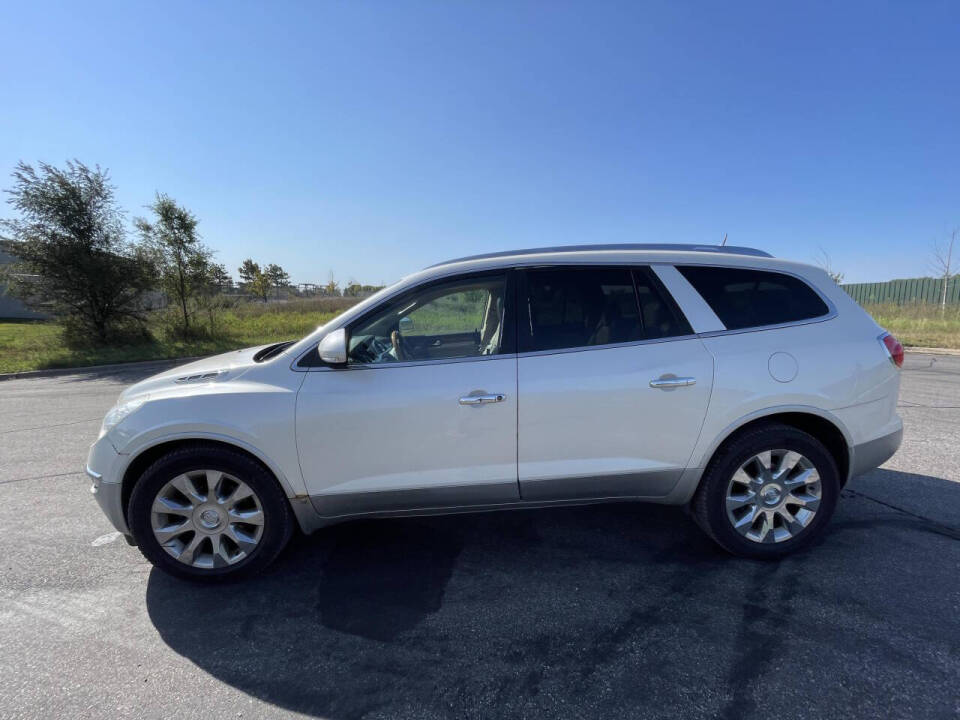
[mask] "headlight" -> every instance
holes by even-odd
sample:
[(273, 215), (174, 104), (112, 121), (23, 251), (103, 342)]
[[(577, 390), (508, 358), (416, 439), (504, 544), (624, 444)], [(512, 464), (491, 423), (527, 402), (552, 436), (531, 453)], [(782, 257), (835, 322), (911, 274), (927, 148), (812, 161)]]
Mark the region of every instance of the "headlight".
[(115, 405), (106, 415), (103, 421), (100, 433), (101, 437), (109, 432), (123, 421), (128, 416), (141, 407), (149, 397), (147, 396), (131, 400)]

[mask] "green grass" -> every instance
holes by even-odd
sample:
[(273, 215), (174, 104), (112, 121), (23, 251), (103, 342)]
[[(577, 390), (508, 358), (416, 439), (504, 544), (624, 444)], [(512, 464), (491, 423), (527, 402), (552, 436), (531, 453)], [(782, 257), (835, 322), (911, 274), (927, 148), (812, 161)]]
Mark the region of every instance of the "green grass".
[(482, 327), (484, 314), (490, 295), (487, 290), (473, 290), (465, 292), (459, 292), (436, 299), (412, 311), (408, 316), (413, 323), (413, 328), (403, 334), (414, 336), (430, 335), (440, 333), (467, 333), (478, 331)]
[[(70, 348), (62, 341), (60, 325), (50, 322), (0, 320), (0, 373), (49, 368), (71, 367), (212, 354), (239, 348), (303, 337), (353, 304), (351, 299), (318, 299), (285, 303), (243, 304), (220, 314), (217, 321), (218, 331), (210, 336), (189, 341), (166, 339), (158, 316), (151, 321), (153, 341), (121, 346)], [(866, 308), (881, 325), (895, 334), (905, 345), (960, 349), (960, 306), (948, 307), (942, 314), (939, 306), (917, 304), (904, 306), (886, 305), (871, 305)], [(472, 330), (480, 320), (471, 313), (464, 313), (464, 319)], [(432, 324), (425, 314), (417, 319), (422, 331)]]
[(83, 348), (70, 348), (63, 342), (61, 326), (53, 322), (0, 320), (0, 373), (50, 368), (77, 367), (93, 365), (213, 354), (240, 348), (303, 337), (354, 303), (351, 299), (318, 299), (286, 303), (244, 304), (223, 312), (216, 319), (217, 332), (204, 337), (190, 340), (168, 339), (161, 329), (161, 316), (154, 316), (149, 323), (153, 341), (117, 346), (94, 346)]
[(891, 332), (906, 346), (960, 349), (960, 305), (947, 306), (943, 312), (938, 305), (926, 304), (915, 304), (899, 306), (890, 304), (874, 304), (865, 307), (879, 324)]

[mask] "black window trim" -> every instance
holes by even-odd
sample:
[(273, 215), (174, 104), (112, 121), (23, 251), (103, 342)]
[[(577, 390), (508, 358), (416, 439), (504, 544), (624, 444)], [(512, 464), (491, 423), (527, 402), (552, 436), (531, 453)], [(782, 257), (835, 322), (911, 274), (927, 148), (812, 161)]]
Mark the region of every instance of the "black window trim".
[[(520, 277), (515, 286), (517, 294), (515, 320), (517, 325), (516, 338), (517, 357), (522, 358), (581, 352), (586, 352), (609, 349), (687, 340), (698, 336), (688, 319), (673, 296), (651, 269), (653, 264), (668, 265), (672, 263), (647, 263), (630, 261), (617, 263), (576, 262), (520, 265), (514, 268)], [(651, 282), (690, 330), (687, 334), (655, 338), (651, 338), (599, 345), (579, 346), (519, 352), (519, 325), (524, 317), (530, 317), (522, 312), (521, 303), (527, 292), (527, 271), (587, 268), (596, 269), (625, 269), (630, 272), (642, 328), (643, 324), (637, 289), (637, 272), (645, 273)]]
[(687, 326), (690, 332), (680, 336), (669, 336), (673, 337), (685, 337), (696, 334), (688, 317), (672, 294), (652, 268), (653, 263), (643, 265), (636, 265), (632, 267), (637, 304), (642, 318), (642, 309), (638, 290), (637, 275), (642, 274), (646, 279), (669, 305), (673, 311), (677, 319)]
[[(317, 351), (318, 342), (292, 360), (291, 369), (298, 372), (305, 372), (379, 369), (386, 368), (531, 357), (662, 343), (766, 331), (825, 322), (835, 319), (839, 314), (835, 305), (818, 287), (799, 274), (781, 268), (751, 265), (726, 264), (709, 262), (641, 261), (618, 262), (576, 261), (548, 263), (525, 262), (463, 273), (455, 272), (440, 276), (387, 297), (375, 307), (347, 324), (347, 328), (376, 311), (384, 304), (410, 291), (462, 278), (507, 273), (507, 297), (513, 301), (505, 309), (505, 324), (512, 329), (513, 352), (503, 352), (486, 356), (361, 365), (349, 365), (345, 368), (333, 368), (324, 364), (308, 365), (301, 364)], [(526, 270), (573, 268), (577, 267), (612, 268), (649, 269), (649, 274), (661, 292), (692, 330), (688, 334), (610, 344), (534, 351), (518, 352), (521, 292), (525, 288)], [(697, 332), (668, 288), (653, 270), (654, 266), (675, 267), (679, 265), (692, 265), (725, 269), (757, 270), (784, 274), (796, 278), (812, 289), (830, 310), (825, 316), (771, 325)], [(691, 289), (699, 294), (691, 283)]]
[[(724, 329), (696, 333), (698, 337), (707, 338), (780, 329), (830, 321), (836, 318), (839, 314), (835, 304), (814, 284), (800, 274), (781, 268), (750, 265), (744, 265), (698, 262), (657, 262), (650, 265), (673, 266), (681, 275), (680, 266), (710, 267), (711, 268), (749, 270), (786, 275), (799, 281), (815, 293), (828, 308), (827, 314), (804, 319), (766, 325), (731, 329), (727, 328), (724, 322), (717, 315), (717, 320), (724, 325)], [(711, 311), (714, 311), (709, 302), (703, 297), (692, 283), (684, 277), (685, 280)]]

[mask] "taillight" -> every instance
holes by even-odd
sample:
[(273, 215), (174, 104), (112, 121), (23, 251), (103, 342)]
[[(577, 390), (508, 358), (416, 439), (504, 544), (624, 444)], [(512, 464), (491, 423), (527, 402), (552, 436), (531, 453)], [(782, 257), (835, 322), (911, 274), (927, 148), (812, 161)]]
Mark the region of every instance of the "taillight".
[(883, 345), (892, 363), (898, 368), (902, 367), (904, 359), (904, 349), (901, 343), (890, 332), (885, 332), (879, 339)]

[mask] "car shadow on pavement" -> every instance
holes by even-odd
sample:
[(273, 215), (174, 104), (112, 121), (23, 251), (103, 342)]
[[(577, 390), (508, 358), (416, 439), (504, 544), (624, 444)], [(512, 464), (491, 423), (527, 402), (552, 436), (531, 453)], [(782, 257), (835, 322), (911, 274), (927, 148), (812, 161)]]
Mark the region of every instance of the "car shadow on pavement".
[(870, 484), (922, 483), (931, 502), (958, 503), (960, 485), (941, 479), (877, 470), (846, 492), (827, 537), (808, 550), (779, 562), (754, 562), (730, 557), (714, 546), (679, 508), (629, 504), (346, 523), (297, 540), (266, 575), (244, 582), (214, 586), (193, 585), (152, 570), (145, 597), (151, 620), (168, 646), (223, 682), (284, 709), (332, 718), (385, 717), (750, 717), (774, 706), (786, 717), (889, 715), (887, 700), (894, 698), (914, 716), (948, 716), (955, 708), (959, 661), (955, 613), (960, 594), (958, 532), (868, 497)]

